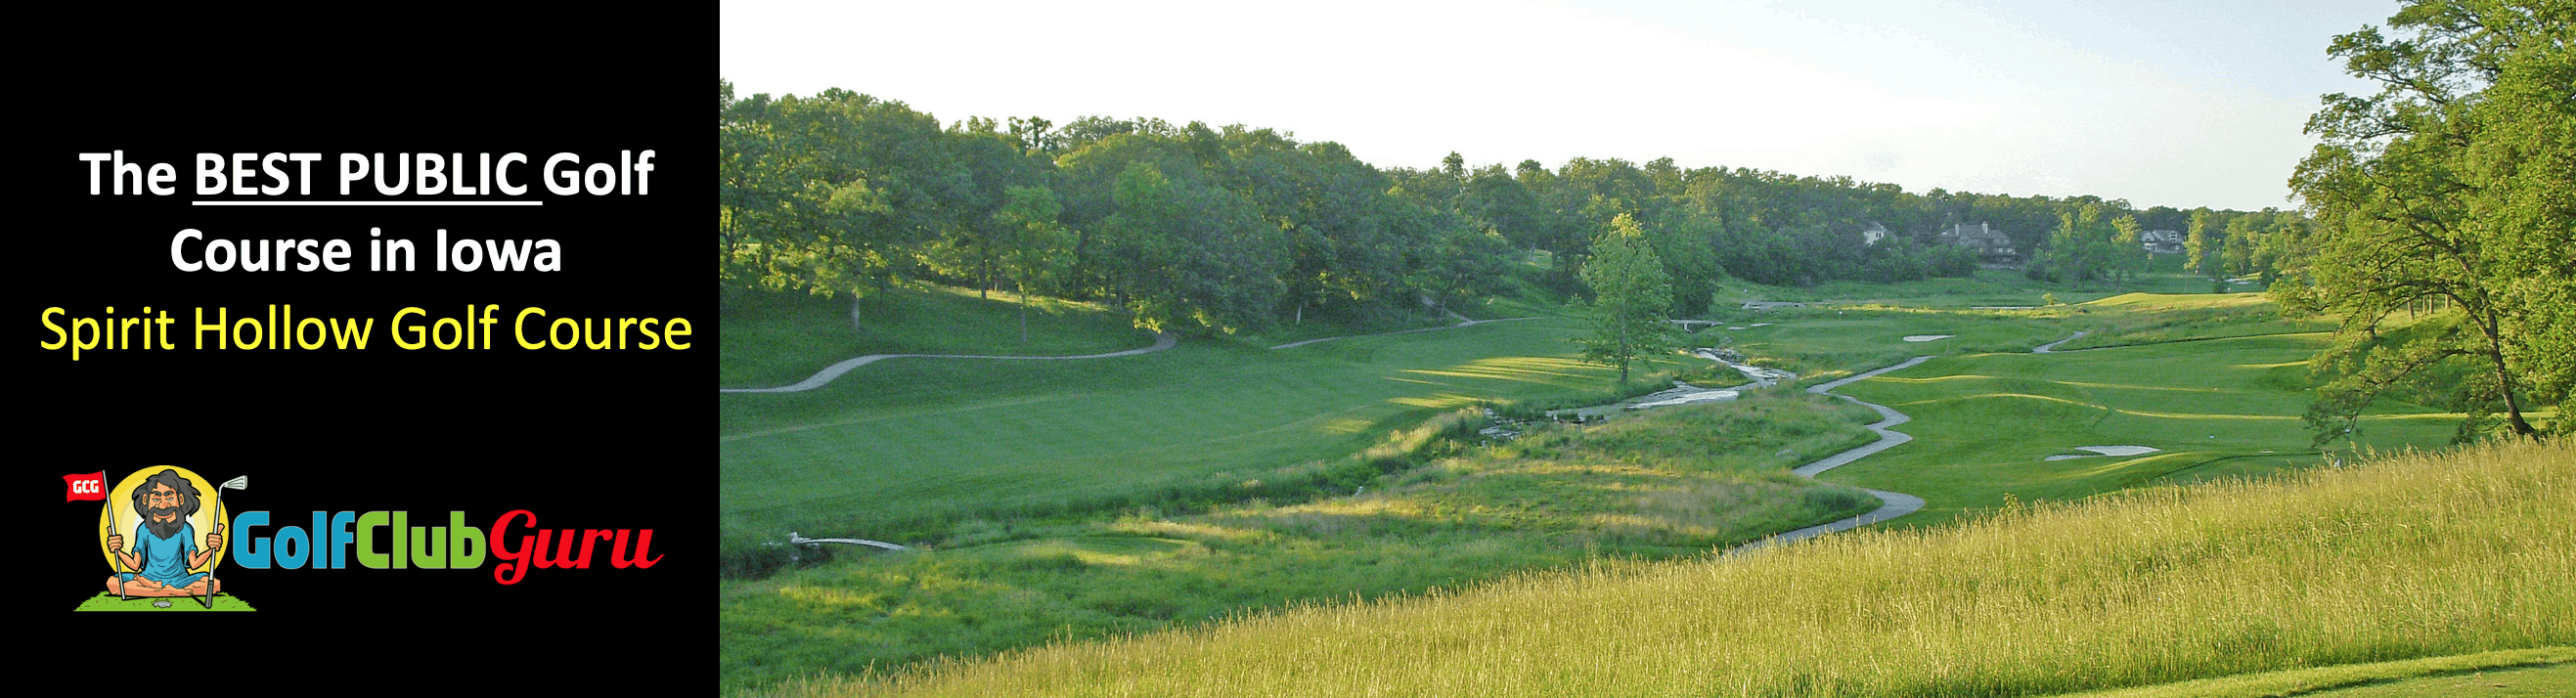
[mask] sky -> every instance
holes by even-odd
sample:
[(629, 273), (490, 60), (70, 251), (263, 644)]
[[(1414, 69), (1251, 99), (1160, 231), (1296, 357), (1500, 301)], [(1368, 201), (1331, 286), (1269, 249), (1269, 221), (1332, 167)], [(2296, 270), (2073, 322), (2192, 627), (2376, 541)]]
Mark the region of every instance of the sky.
[(1473, 166), (1535, 159), (1553, 169), (1574, 156), (1642, 162), (1670, 156), (1683, 168), (1729, 166), (1986, 194), (2097, 195), (2143, 207), (2293, 208), (2286, 181), (2313, 144), (2300, 130), (2324, 93), (2373, 93), (2375, 84), (2346, 76), (2325, 50), (2333, 36), (2383, 22), (2400, 7), (2392, 0), (2141, 1), (2055, 0), (1716, 2), (1486, 0), (1453, 2), (1311, 0), (1297, 3), (987, 1), (981, 2), (726, 2), (721, 6), (720, 73), (740, 94), (812, 94), (833, 86), (901, 102), (951, 123), (970, 117), (1040, 116), (1060, 124), (1088, 114), (1278, 129), (1304, 142), (1335, 141), (1377, 167), (1432, 167), (1453, 150)]

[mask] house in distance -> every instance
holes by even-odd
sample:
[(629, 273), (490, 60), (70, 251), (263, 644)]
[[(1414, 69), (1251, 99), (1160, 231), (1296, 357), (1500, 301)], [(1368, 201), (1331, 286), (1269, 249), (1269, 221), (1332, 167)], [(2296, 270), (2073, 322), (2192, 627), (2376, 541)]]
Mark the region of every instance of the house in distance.
[(2143, 248), (2152, 254), (2181, 254), (2185, 251), (2184, 246), (2185, 237), (2182, 232), (2173, 230), (2148, 230), (2141, 233), (2139, 238)]
[(1988, 263), (2009, 263), (2019, 261), (2020, 256), (2013, 245), (2013, 241), (2003, 232), (1992, 228), (1984, 221), (1974, 225), (1958, 224), (1938, 234), (1937, 239), (1941, 243), (1966, 247), (1976, 250), (1982, 260)]

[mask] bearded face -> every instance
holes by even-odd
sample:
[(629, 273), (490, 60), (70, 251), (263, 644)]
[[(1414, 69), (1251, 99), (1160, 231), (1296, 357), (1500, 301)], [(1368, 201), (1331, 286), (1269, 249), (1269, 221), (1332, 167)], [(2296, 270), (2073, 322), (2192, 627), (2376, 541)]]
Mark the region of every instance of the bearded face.
[(166, 470), (150, 477), (134, 490), (134, 510), (143, 515), (147, 529), (156, 537), (167, 538), (177, 533), (186, 522), (199, 508), (198, 492), (192, 484), (174, 470)]

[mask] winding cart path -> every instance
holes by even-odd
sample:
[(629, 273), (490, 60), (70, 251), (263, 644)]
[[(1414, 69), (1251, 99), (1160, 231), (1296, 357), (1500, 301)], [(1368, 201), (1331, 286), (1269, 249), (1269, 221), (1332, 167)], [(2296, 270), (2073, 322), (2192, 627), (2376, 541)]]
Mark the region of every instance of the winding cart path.
[[(1741, 545), (1727, 552), (1731, 555), (1849, 529), (1898, 517), (1920, 510), (1926, 504), (1921, 498), (1908, 494), (1863, 488), (1882, 502), (1880, 507), (1858, 516), (1790, 531)], [(1877, 441), (1847, 450), (1794, 469), (1794, 473), (1812, 479), (1818, 474), (1912, 440), (1910, 435), (1889, 429), (1910, 421), (1910, 417), (1888, 407), (1842, 395), (1831, 395), (1873, 409), (1882, 415), (1882, 420), (1866, 426), (1881, 436)], [(1808, 388), (1808, 392), (1831, 396), (1830, 391), (1869, 378), (1918, 365), (1932, 358), (1928, 355), (1915, 357), (1904, 362)]]
[(2039, 354), (2054, 353), (2055, 347), (2085, 336), (2089, 333), (2085, 331), (2075, 331), (2072, 335), (2067, 338), (2041, 345), (2034, 348), (2031, 352)]
[(1168, 349), (1176, 345), (1176, 337), (1168, 333), (1159, 333), (1151, 346), (1131, 350), (1079, 356), (1014, 356), (919, 354), (879, 354), (862, 356), (836, 363), (795, 384), (769, 388), (720, 388), (720, 393), (789, 393), (806, 391), (821, 387), (849, 371), (874, 362), (896, 358), (926, 358), (1016, 360), (1073, 360), (1111, 358), (1146, 354)]
[[(1849, 529), (1909, 514), (1921, 509), (1926, 504), (1921, 498), (1908, 494), (1862, 488), (1882, 500), (1882, 506), (1859, 516), (1787, 532), (1732, 548), (1728, 554), (1733, 554)], [(1879, 440), (1825, 458), (1793, 470), (1796, 474), (1811, 478), (1820, 473), (1912, 440), (1912, 436), (1889, 429), (1909, 421), (1910, 417), (1891, 408), (1842, 395), (1832, 396), (1868, 407), (1880, 413), (1883, 419), (1866, 426), (1881, 435)], [(1811, 393), (1829, 395), (1831, 391), (1858, 381), (1921, 364), (1933, 356), (1919, 356), (1904, 362), (1808, 388)], [(2055, 347), (2085, 336), (2087, 332), (2077, 331), (2067, 338), (2035, 347), (2031, 353), (2054, 353)]]
[[(1159, 333), (1151, 346), (1123, 351), (1077, 356), (1019, 356), (924, 354), (876, 354), (857, 357), (833, 364), (795, 384), (765, 388), (720, 388), (720, 394), (745, 393), (790, 393), (808, 391), (825, 385), (854, 369), (882, 360), (900, 358), (978, 359), (995, 360), (1078, 360), (1112, 358), (1147, 354), (1172, 348), (1177, 342), (1175, 336), (1169, 333)], [(1381, 336), (1461, 328), (1487, 323), (1519, 320), (1540, 319), (1536, 317), (1509, 318), (1490, 320), (1470, 320), (1453, 312), (1448, 315), (1460, 321), (1454, 325), (1380, 333), (1319, 338), (1281, 344), (1269, 348), (1276, 350), (1347, 338)]]

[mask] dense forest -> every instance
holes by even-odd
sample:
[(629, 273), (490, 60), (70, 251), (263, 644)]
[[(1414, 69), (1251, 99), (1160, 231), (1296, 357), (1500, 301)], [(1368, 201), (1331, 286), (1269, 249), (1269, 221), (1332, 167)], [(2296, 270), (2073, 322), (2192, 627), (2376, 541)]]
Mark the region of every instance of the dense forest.
[[(2187, 231), (2190, 267), (2208, 275), (2266, 273), (2310, 224), (2295, 211), (2138, 210), (2118, 199), (1905, 191), (1898, 186), (1722, 166), (1683, 170), (1671, 160), (1573, 159), (1553, 169), (1533, 160), (1472, 167), (1457, 153), (1426, 169), (1372, 167), (1335, 142), (1303, 142), (1275, 129), (1091, 116), (1060, 125), (1038, 118), (941, 120), (898, 102), (833, 88), (809, 97), (736, 96), (730, 81), (720, 81), (720, 285), (866, 296), (904, 278), (1115, 303), (1151, 330), (1228, 331), (1302, 322), (1317, 313), (1364, 320), (1413, 314), (1456, 298), (1500, 292), (1510, 266), (1545, 255), (1552, 292), (1580, 296), (1582, 264), (1622, 215), (1632, 220), (1671, 279), (1674, 316), (1698, 315), (1726, 280), (1798, 286), (1839, 279), (1891, 282), (1970, 274), (1982, 263), (2011, 263), (2036, 279), (2075, 282), (2122, 278), (2149, 262), (2138, 236), (2148, 230)], [(1957, 224), (1984, 224), (2007, 235), (2018, 255), (1992, 259), (1939, 238)]]

